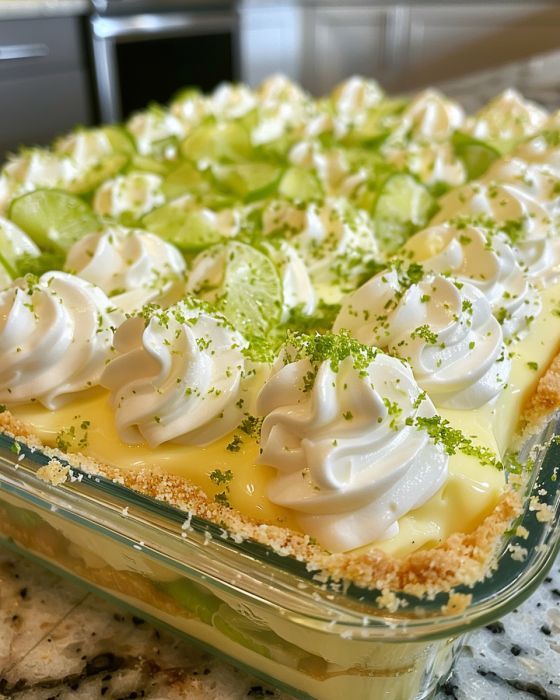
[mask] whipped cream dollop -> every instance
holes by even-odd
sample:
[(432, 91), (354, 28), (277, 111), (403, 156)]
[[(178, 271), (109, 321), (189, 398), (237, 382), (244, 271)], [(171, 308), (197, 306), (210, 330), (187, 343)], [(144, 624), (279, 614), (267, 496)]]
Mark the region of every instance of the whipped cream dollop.
[(138, 310), (147, 303), (155, 303), (161, 306), (167, 306), (177, 301), (184, 294), (186, 265), (181, 253), (172, 245), (154, 234), (138, 229), (130, 229), (119, 226), (112, 226), (100, 232), (87, 235), (75, 243), (68, 253), (65, 268), (72, 271), (78, 276), (98, 286), (108, 295), (115, 306), (129, 313)]
[[(54, 145), (54, 150), (59, 153), (69, 157), (77, 164), (85, 168), (95, 165), (104, 159), (114, 153), (114, 148), (107, 132), (102, 128), (86, 129), (80, 128), (58, 139)], [(132, 148), (132, 141), (129, 146)]]
[(152, 173), (132, 172), (105, 181), (96, 191), (93, 201), (93, 208), (97, 214), (115, 219), (122, 219), (127, 222), (138, 221), (144, 214), (165, 203), (165, 197), (162, 190), (163, 179), (158, 175)]
[(548, 119), (548, 112), (537, 104), (524, 98), (520, 93), (513, 89), (507, 89), (482, 108), (477, 114), (467, 120), (464, 129), (478, 139), (508, 143), (517, 142), (534, 134), (542, 128)]
[(518, 255), (503, 232), (490, 230), (473, 224), (448, 223), (428, 228), (412, 236), (404, 246), (404, 252), (409, 254), (427, 270), (451, 276), (460, 281), (474, 285), (482, 292), (490, 304), (493, 313), (500, 321), (505, 339), (518, 339), (526, 334), (531, 323), (543, 309), (540, 296), (517, 260)]
[(427, 143), (411, 142), (402, 147), (396, 146), (389, 143), (381, 149), (387, 160), (399, 168), (408, 170), (418, 177), (421, 182), (430, 185), (442, 183), (451, 187), (457, 187), (465, 183), (467, 178), (465, 167), (461, 160), (457, 158), (452, 147), (449, 143)]
[(384, 348), (410, 363), (416, 381), (428, 394), (436, 406), (455, 409), (473, 409), (482, 406), (498, 396), (508, 379), (510, 370), (510, 359), (504, 344), (501, 326), (493, 315), (489, 304), (483, 293), (470, 283), (460, 283), (440, 275), (425, 275), (417, 281), (411, 282), (410, 274), (418, 272), (416, 267), (399, 269), (395, 266), (375, 276), (352, 294), (346, 298), (333, 327), (334, 332), (346, 329), (360, 342)]
[(352, 208), (345, 200), (334, 198), (327, 198), (319, 203), (312, 203), (305, 207), (299, 207), (288, 202), (278, 201), (270, 202), (264, 209), (262, 219), (262, 228), (265, 236), (279, 236), (287, 239), (305, 262), (312, 281), (321, 296), (328, 293), (336, 296), (340, 292), (352, 288), (367, 270), (368, 264), (378, 256), (378, 246), (373, 223), (365, 211)]
[(366, 168), (352, 168), (343, 150), (334, 148), (326, 149), (317, 140), (307, 139), (295, 144), (289, 152), (289, 160), (292, 164), (314, 172), (322, 185), (325, 193), (330, 196), (350, 196), (360, 184), (364, 183), (368, 177), (368, 172)]
[(527, 191), (516, 184), (491, 181), (474, 181), (444, 195), (438, 202), (440, 208), (431, 223), (438, 224), (458, 216), (477, 217), (487, 217), (509, 232), (515, 242), (519, 243), (526, 239), (545, 237), (556, 234), (557, 225), (546, 204), (540, 201)]
[[(125, 126), (134, 138), (138, 152), (142, 155), (149, 155), (159, 148), (159, 142), (183, 138), (185, 134), (185, 127), (179, 119), (169, 111), (161, 107), (154, 105), (147, 110), (134, 114)], [(174, 150), (172, 146), (168, 155), (174, 156)]]
[(216, 118), (231, 119), (236, 119), (241, 118), (256, 108), (258, 103), (255, 93), (249, 88), (242, 84), (222, 83), (216, 87), (212, 94), (208, 99), (208, 106), (210, 111)]
[(335, 87), (331, 94), (331, 101), (334, 105), (335, 111), (339, 116), (348, 121), (358, 120), (370, 110), (378, 106), (384, 97), (384, 93), (380, 86), (376, 81), (359, 76), (352, 76)]
[(265, 108), (272, 108), (281, 106), (284, 103), (290, 103), (293, 105), (304, 105), (309, 101), (309, 97), (300, 86), (283, 74), (278, 73), (270, 76), (261, 83), (256, 92), (258, 103)]
[(512, 151), (512, 156), (530, 164), (537, 164), (553, 173), (556, 177), (560, 177), (560, 112), (555, 112), (544, 125), (542, 129), (533, 136), (520, 144)]
[(440, 224), (456, 217), (480, 222), (484, 225), (496, 226), (507, 234), (514, 246), (516, 257), (537, 287), (544, 287), (559, 279), (560, 251), (560, 241), (558, 234), (560, 221), (555, 198), (551, 189), (551, 176), (537, 168), (530, 168), (531, 177), (523, 183), (514, 175), (517, 169), (516, 163), (510, 163), (495, 166), (492, 172), (497, 175), (502, 170), (501, 176), (510, 180), (502, 182), (486, 179), (469, 183), (444, 195), (439, 201), (440, 208), (431, 223)]
[(548, 169), (539, 164), (529, 163), (518, 157), (510, 156), (495, 161), (481, 179), (485, 182), (508, 183), (545, 205), (552, 215), (557, 214), (560, 206), (560, 179)]
[[(372, 348), (365, 348), (344, 336), (329, 336), (310, 339), (306, 352), (287, 346), (257, 398), (257, 410), (263, 417), (260, 462), (278, 470), (268, 489), (269, 500), (295, 512), (303, 530), (332, 552), (346, 551), (398, 534), (398, 518), (429, 500), (446, 481), (448, 458), (441, 446), (434, 444), (416, 421), (435, 416), (434, 405), (420, 390), (409, 368), (400, 361)], [(323, 356), (321, 349), (334, 339), (336, 346), (333, 358)], [(353, 349), (350, 353), (340, 352), (344, 343)]]
[(273, 75), (262, 83), (256, 93), (258, 105), (257, 116), (257, 123), (251, 133), (251, 142), (256, 146), (267, 144), (280, 138), (288, 132), (298, 132), (303, 129), (307, 112), (310, 108), (308, 96), (294, 83), (284, 76), (280, 75)]
[(400, 118), (396, 129), (391, 138), (397, 137), (401, 138), (405, 137), (412, 140), (433, 142), (449, 139), (453, 132), (462, 127), (465, 120), (465, 113), (460, 104), (447, 98), (439, 91), (432, 89), (428, 89), (415, 96), (406, 107)]
[(145, 441), (152, 448), (169, 441), (185, 444), (203, 445), (212, 442), (229, 433), (241, 422), (244, 391), (242, 384), (247, 373), (243, 351), (247, 344), (243, 337), (232, 328), (222, 316), (207, 311), (192, 300), (186, 300), (151, 316), (147, 321), (141, 316), (131, 317), (120, 326), (114, 339), (115, 355), (101, 376), (101, 384), (111, 392), (111, 402), (119, 435), (124, 442), (133, 444)]
[(105, 366), (111, 356), (114, 328), (122, 320), (103, 291), (85, 280), (63, 272), (48, 272), (39, 279), (29, 277), (18, 280), (12, 287), (0, 292), (0, 401), (10, 404), (37, 401), (53, 411), (72, 398), (74, 394), (97, 386)]
[(178, 94), (170, 104), (169, 110), (173, 117), (178, 120), (181, 124), (185, 134), (200, 123), (204, 118), (210, 114), (210, 108), (207, 97), (200, 93), (198, 90), (189, 88), (182, 91)]
[(26, 150), (16, 156), (11, 157), (4, 166), (0, 175), (0, 213), (5, 212), (12, 200), (16, 197), (40, 188), (55, 188), (71, 190), (73, 181), (78, 177), (80, 169), (72, 158), (46, 149), (35, 148)]

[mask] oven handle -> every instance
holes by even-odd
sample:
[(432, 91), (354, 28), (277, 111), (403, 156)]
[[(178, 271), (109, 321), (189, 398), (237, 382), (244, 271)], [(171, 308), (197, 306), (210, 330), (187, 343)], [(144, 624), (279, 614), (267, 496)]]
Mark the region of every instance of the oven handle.
[(209, 33), (217, 33), (234, 29), (237, 23), (235, 13), (219, 12), (205, 13), (178, 12), (174, 13), (148, 14), (138, 14), (122, 17), (105, 17), (95, 16), (91, 18), (91, 27), (96, 40), (111, 40), (116, 39), (122, 41), (133, 40), (139, 37), (156, 39), (161, 36), (166, 36), (178, 33), (195, 35)]
[(49, 48), (46, 44), (38, 43), (36, 44), (23, 44), (1, 45), (0, 48), (0, 61), (12, 61), (36, 58), (42, 58), (48, 56), (49, 52)]

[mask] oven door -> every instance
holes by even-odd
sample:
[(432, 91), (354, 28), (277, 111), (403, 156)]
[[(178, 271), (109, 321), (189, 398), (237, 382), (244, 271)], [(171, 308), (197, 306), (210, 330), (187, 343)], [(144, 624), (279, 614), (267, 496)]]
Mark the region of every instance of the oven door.
[(150, 101), (165, 102), (181, 87), (196, 86), (207, 92), (224, 80), (235, 80), (238, 76), (238, 25), (237, 14), (233, 9), (213, 12), (188, 12), (150, 13), (111, 17), (95, 15), (90, 19), (92, 34), (94, 67), (100, 117), (103, 122), (121, 121), (134, 111), (145, 107)]

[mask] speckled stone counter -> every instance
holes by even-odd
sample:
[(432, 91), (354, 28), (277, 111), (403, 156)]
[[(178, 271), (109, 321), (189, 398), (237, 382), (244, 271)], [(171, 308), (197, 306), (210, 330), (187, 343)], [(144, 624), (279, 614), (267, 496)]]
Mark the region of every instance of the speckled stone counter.
[[(128, 614), (18, 556), (0, 547), (0, 697), (22, 700), (110, 699), (119, 700), (146, 698), (153, 700), (234, 700), (262, 698), (288, 700), (288, 696), (175, 638)], [(473, 633), (459, 658), (452, 676), (437, 693), (437, 700), (453, 698), (460, 700), (528, 700), (533, 697), (560, 700), (560, 558), (545, 582), (527, 602), (503, 619)]]

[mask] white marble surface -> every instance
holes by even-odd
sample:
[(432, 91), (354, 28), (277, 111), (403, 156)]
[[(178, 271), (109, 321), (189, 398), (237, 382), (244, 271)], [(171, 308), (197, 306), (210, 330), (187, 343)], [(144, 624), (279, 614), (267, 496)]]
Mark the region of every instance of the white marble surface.
[[(288, 696), (177, 639), (126, 613), (16, 555), (0, 548), (0, 697), (18, 700), (78, 700), (148, 698), (152, 700), (254, 700), (259, 698), (290, 700)], [(560, 700), (560, 558), (545, 582), (525, 604), (498, 622), (474, 633), (459, 658), (452, 676), (437, 693), (436, 700), (528, 700), (536, 698)]]

